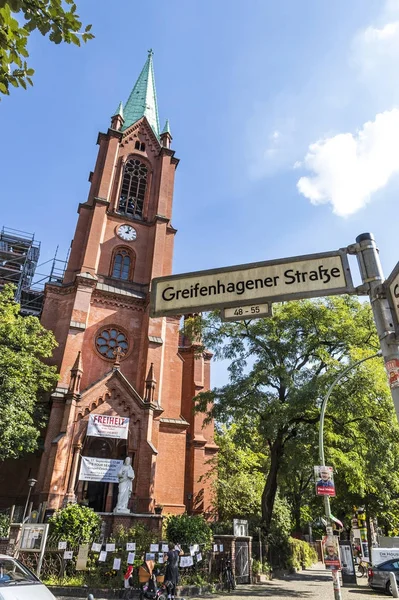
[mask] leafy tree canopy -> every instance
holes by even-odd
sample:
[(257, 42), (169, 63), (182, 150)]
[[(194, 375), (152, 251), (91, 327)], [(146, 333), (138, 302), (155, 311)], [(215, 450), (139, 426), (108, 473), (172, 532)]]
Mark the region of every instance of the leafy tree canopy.
[[(222, 324), (218, 314), (211, 314), (200, 320), (193, 318), (187, 324), (196, 336), (201, 329), (204, 346), (210, 347), (218, 358), (230, 359), (230, 380), (227, 385), (199, 395), (196, 399), (197, 409), (220, 422), (239, 422), (241, 426), (241, 444), (247, 444), (258, 436), (268, 449), (269, 461), (265, 463), (265, 484), (262, 495), (262, 516), (266, 532), (270, 530), (274, 502), (280, 477), (286, 464), (286, 477), (295, 478), (297, 472), (293, 468), (301, 453), (305, 463), (312, 460), (317, 464), (317, 432), (321, 401), (332, 379), (350, 363), (360, 357), (375, 353), (379, 346), (370, 307), (367, 303), (361, 303), (354, 297), (343, 296), (313, 301), (292, 302), (275, 306), (273, 318)], [(337, 407), (338, 414), (334, 414), (335, 399), (331, 398), (327, 418), (330, 436), (337, 436), (335, 446), (331, 437), (329, 444), (338, 449), (340, 437), (353, 428), (379, 426), (382, 418), (391, 420), (393, 414), (380, 359), (372, 361), (375, 369), (365, 369), (372, 377), (349, 377), (341, 382), (342, 410)], [(311, 465), (306, 465), (302, 474), (302, 487), (311, 485)], [(376, 381), (372, 374), (377, 366), (381, 371)], [(301, 493), (300, 486), (294, 493)], [(301, 447), (300, 453), (294, 450)]]
[(50, 357), (56, 344), (53, 334), (42, 326), (37, 318), (32, 316), (22, 317), (19, 313), (20, 306), (14, 302), (14, 291), (12, 286), (8, 285), (0, 293), (0, 420), (1, 424), (0, 459), (17, 458), (28, 452), (34, 451), (37, 447), (40, 427), (44, 425), (44, 415), (42, 406), (37, 400), (39, 394), (50, 390), (57, 381), (56, 368), (43, 364), (42, 359)]
[(212, 484), (214, 492), (214, 505), (215, 511), (220, 521), (231, 521), (235, 518), (247, 519), (253, 517), (260, 517), (261, 498), (264, 485), (265, 462), (269, 461), (260, 447), (256, 448), (255, 439), (251, 445), (244, 445), (240, 443), (241, 429), (236, 423), (229, 426), (221, 425), (215, 436), (215, 441), (219, 447), (218, 455), (212, 461), (217, 471), (217, 477), (212, 477)]
[(27, 42), (32, 31), (37, 30), (44, 36), (48, 35), (50, 40), (56, 44), (63, 42), (80, 46), (81, 40), (85, 42), (94, 37), (90, 30), (92, 25), (87, 25), (83, 32), (81, 22), (76, 12), (77, 7), (73, 0), (0, 0), (0, 94), (8, 95), (10, 86), (27, 88), (27, 84), (32, 84), (33, 69), (29, 67), (25, 59), (29, 57)]

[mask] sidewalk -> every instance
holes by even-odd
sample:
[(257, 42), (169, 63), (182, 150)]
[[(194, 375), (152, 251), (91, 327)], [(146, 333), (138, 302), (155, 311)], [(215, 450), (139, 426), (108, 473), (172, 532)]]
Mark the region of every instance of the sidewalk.
[[(313, 567), (292, 575), (288, 575), (262, 584), (252, 585), (239, 585), (235, 591), (230, 593), (209, 594), (200, 598), (221, 600), (229, 597), (233, 600), (248, 600), (252, 598), (275, 597), (279, 600), (292, 600), (296, 598), (303, 598), (309, 600), (334, 600), (331, 573), (325, 570), (324, 566), (320, 563)], [(367, 585), (367, 577), (357, 579), (358, 585), (342, 589), (342, 600), (384, 600), (385, 594), (370, 590)], [(71, 598), (58, 597), (58, 600), (71, 600)], [(77, 600), (86, 600), (86, 598), (74, 599)], [(95, 600), (104, 600), (96, 597)], [(190, 600), (200, 600), (193, 598)]]

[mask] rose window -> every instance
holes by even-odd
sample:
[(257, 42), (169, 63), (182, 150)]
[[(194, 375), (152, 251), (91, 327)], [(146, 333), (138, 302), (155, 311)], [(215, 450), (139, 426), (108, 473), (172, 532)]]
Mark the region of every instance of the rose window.
[(121, 357), (126, 354), (129, 346), (126, 334), (115, 328), (111, 327), (102, 330), (97, 336), (95, 342), (97, 351), (105, 358), (110, 359), (115, 359), (118, 353)]

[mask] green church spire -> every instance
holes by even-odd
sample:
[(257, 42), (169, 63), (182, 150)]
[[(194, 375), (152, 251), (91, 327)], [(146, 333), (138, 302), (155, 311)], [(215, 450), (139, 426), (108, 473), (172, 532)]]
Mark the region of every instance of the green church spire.
[(122, 130), (126, 129), (141, 118), (145, 116), (157, 137), (159, 137), (160, 131), (156, 92), (155, 83), (153, 61), (153, 51), (149, 49), (147, 60), (137, 80), (124, 108), (124, 122)]
[(166, 119), (165, 125), (161, 133), (161, 135), (167, 133), (169, 133), (170, 136), (171, 134), (169, 119)]
[(123, 104), (121, 100), (118, 106), (118, 107), (114, 113), (113, 116), (120, 116), (123, 120), (124, 118)]

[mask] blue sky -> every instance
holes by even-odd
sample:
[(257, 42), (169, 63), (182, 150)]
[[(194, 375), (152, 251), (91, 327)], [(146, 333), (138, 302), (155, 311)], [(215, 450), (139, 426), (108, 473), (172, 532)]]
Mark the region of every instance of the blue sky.
[[(58, 244), (60, 257), (65, 256), (75, 230), (77, 203), (87, 200), (89, 171), (95, 166), (97, 131), (105, 131), (119, 100), (126, 100), (147, 56), (147, 49), (153, 48), (161, 127), (169, 117), (177, 156), (181, 159), (176, 178), (173, 224), (177, 229), (174, 266), (175, 273), (332, 250), (351, 244), (359, 233), (372, 231), (377, 239), (386, 276), (398, 261), (397, 230), (399, 151), (399, 0), (281, 0), (275, 3), (270, 0), (173, 0), (141, 3), (130, 0), (79, 0), (77, 9), (85, 24), (92, 23), (96, 38), (82, 47), (55, 46), (38, 34), (30, 36), (30, 65), (36, 69), (33, 89), (15, 90), (0, 103), (2, 138), (0, 157), (2, 204), (0, 224), (35, 233), (42, 244), (41, 261), (51, 258)], [(214, 367), (214, 384), (225, 380), (223, 365)]]

